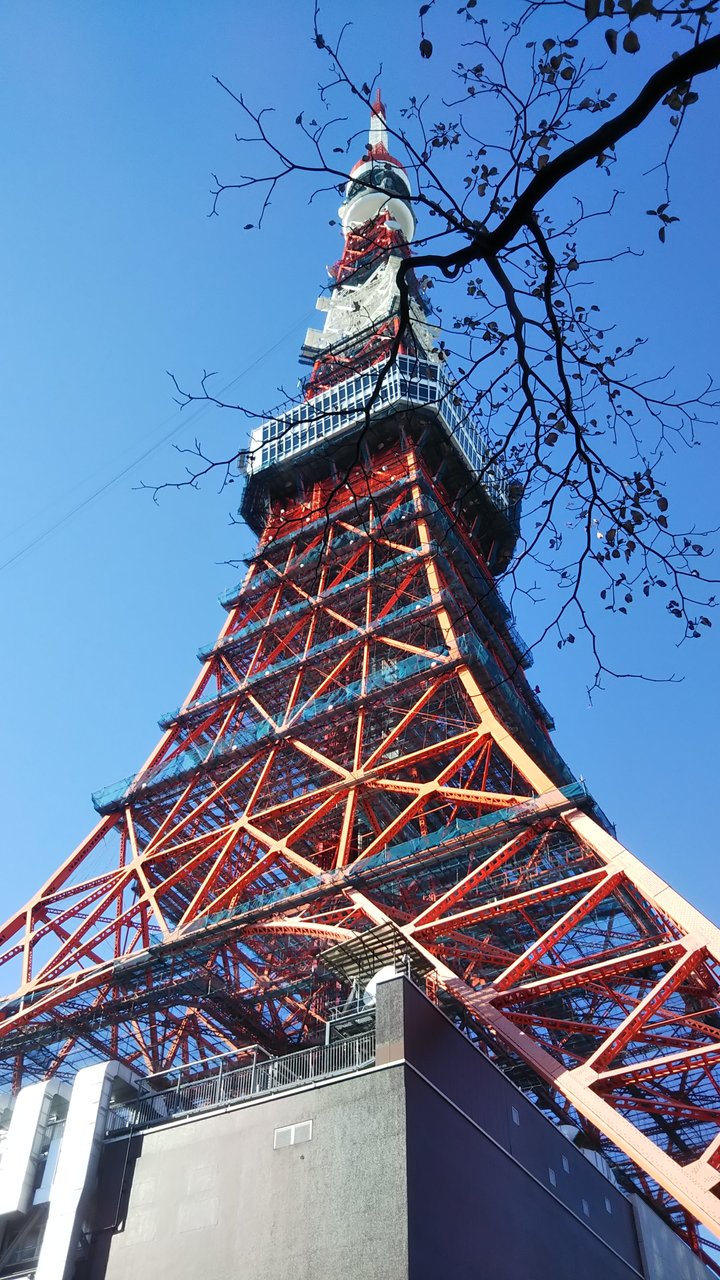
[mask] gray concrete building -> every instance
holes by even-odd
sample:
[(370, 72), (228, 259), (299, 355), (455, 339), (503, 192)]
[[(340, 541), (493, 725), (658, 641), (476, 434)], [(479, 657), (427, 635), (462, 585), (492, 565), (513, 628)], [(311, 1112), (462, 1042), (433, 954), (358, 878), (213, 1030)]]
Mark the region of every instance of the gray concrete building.
[(0, 1177), (4, 1231), (0, 1253), (0, 1275), (51, 1280), (322, 1280), (577, 1280), (701, 1280), (708, 1271), (648, 1205), (620, 1189), (600, 1158), (577, 1148), (405, 977), (397, 976), (378, 985), (376, 1006), (345, 1026), (346, 1037), (283, 1059), (223, 1061), (202, 1079), (144, 1082), (109, 1063), (80, 1072), (71, 1091), (52, 1082), (22, 1090), (7, 1128)]

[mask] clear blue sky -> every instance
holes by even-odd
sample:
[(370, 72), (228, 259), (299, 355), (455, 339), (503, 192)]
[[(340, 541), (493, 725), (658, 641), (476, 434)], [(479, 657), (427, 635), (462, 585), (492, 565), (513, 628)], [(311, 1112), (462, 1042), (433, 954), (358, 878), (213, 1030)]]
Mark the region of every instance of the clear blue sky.
[[(257, 407), (270, 406), (298, 378), (297, 353), (328, 263), (339, 255), (334, 196), (278, 195), (262, 235), (241, 230), (255, 215), (238, 197), (227, 198), (219, 218), (207, 219), (211, 170), (231, 180), (243, 163), (232, 134), (242, 127), (232, 103), (211, 80), (214, 75), (289, 121), (308, 104), (325, 67), (310, 40), (310, 0), (271, 0), (263, 6), (235, 1), (105, 0), (6, 0), (0, 11), (0, 102), (3, 190), (0, 217), (3, 454), (0, 569), (3, 699), (2, 836), (4, 917), (65, 857), (95, 821), (89, 792), (137, 769), (157, 738), (156, 717), (180, 702), (197, 669), (195, 649), (215, 635), (223, 617), (215, 596), (237, 576), (224, 562), (248, 553), (251, 538), (227, 519), (234, 491), (170, 494), (157, 506), (134, 486), (178, 473), (168, 437), (187, 445), (196, 433), (220, 453), (242, 444), (246, 428), (235, 415), (204, 413), (194, 422), (174, 410), (166, 369), (192, 385), (204, 367), (217, 370), (233, 396)], [(582, 655), (550, 647), (537, 655), (534, 677), (558, 723), (557, 742), (577, 772), (584, 774), (626, 844), (710, 915), (720, 919), (714, 815), (718, 649), (715, 634), (677, 651), (665, 617), (646, 613), (616, 627), (607, 640), (611, 659), (685, 676), (680, 685), (614, 684), (589, 706)], [(690, 386), (717, 363), (717, 168), (708, 139), (716, 128), (720, 95), (716, 84), (696, 111), (679, 171), (679, 223), (665, 252), (647, 236), (647, 253), (600, 282), (628, 335), (650, 334), (659, 369), (674, 363)], [(416, 56), (416, 3), (368, 1), (364, 9), (336, 0), (327, 12), (356, 18), (347, 53), (362, 78), (384, 61), (383, 88), (390, 111), (410, 94), (436, 90), (455, 51), (448, 24), (435, 27), (436, 58), (425, 64)], [(678, 499), (688, 509), (717, 510), (718, 449), (711, 439), (704, 451), (678, 458), (674, 468)], [(645, 168), (646, 138), (628, 148), (628, 200), (613, 217), (620, 239), (642, 241), (644, 209), (658, 202), (635, 192), (632, 175)], [(153, 452), (125, 475), (118, 474), (151, 448)]]

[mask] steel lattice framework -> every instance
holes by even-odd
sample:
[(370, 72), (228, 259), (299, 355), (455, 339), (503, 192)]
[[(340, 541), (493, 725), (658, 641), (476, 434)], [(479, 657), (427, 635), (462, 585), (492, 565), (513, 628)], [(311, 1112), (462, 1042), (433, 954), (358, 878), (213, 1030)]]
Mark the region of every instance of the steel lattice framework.
[(330, 1005), (348, 991), (326, 952), (390, 925), (423, 965), (436, 998), (549, 1113), (579, 1123), (623, 1179), (640, 1188), (697, 1247), (696, 1220), (720, 1231), (720, 931), (618, 843), (601, 813), (552, 746), (549, 718), (523, 673), (524, 652), (494, 582), (512, 537), (514, 514), (448, 444), (441, 405), (406, 404), (311, 448), (250, 475), (245, 508), (261, 536), (243, 583), (224, 597), (228, 616), (216, 642), (201, 652), (202, 673), (181, 707), (163, 720), (164, 736), (138, 775), (94, 797), (101, 823), (0, 933), (5, 999), (0, 1026), (2, 1060), (12, 1081), (72, 1071), (90, 1056), (114, 1056), (148, 1073), (258, 1041), (277, 1051), (321, 1037)]

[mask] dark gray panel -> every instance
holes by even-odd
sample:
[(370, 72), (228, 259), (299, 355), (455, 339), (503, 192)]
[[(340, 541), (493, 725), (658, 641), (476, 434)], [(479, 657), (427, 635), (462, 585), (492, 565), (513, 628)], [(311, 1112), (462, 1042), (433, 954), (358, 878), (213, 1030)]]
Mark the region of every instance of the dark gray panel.
[[(449, 1021), (413, 984), (404, 979), (399, 979), (404, 988), (405, 1008), (405, 1042), (406, 1058), (440, 1089), (448, 1094), (501, 1142), (505, 1145), (509, 1142), (509, 1097), (534, 1110), (502, 1075)], [(552, 1128), (543, 1120), (546, 1129)]]
[(449, 1275), (455, 1280), (516, 1280), (520, 1277), (564, 1280), (635, 1280), (642, 1274), (636, 1250), (630, 1205), (624, 1225), (625, 1252), (635, 1255), (636, 1266), (621, 1257), (567, 1209), (439, 1095), (409, 1070), (407, 1082), (408, 1150), (409, 1280), (434, 1280)]
[(636, 1197), (633, 1203), (641, 1249), (647, 1280), (710, 1280), (710, 1273), (704, 1265), (654, 1212), (649, 1206)]
[(641, 1270), (631, 1208), (627, 1198), (503, 1076), (501, 1072), (444, 1018), (442, 1014), (411, 984), (405, 981), (405, 1042), (407, 1059), (437, 1088), (516, 1159), (536, 1179), (613, 1246), (632, 1265)]

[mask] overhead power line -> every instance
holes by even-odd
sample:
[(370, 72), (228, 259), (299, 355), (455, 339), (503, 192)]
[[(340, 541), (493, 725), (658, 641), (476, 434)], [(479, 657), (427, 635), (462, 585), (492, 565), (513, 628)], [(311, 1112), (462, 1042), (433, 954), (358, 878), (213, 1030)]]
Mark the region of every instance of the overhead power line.
[[(186, 426), (197, 419), (211, 407), (210, 402), (201, 404), (177, 421), (175, 413), (160, 425), (172, 420), (175, 425), (94, 490), (71, 507), (0, 564), (0, 573), (10, 567), (44, 541), (76, 515), (104, 494)], [(218, 395), (223, 396), (276, 350), (302, 326), (307, 323), (307, 314), (298, 321), (276, 342), (220, 389)]]

